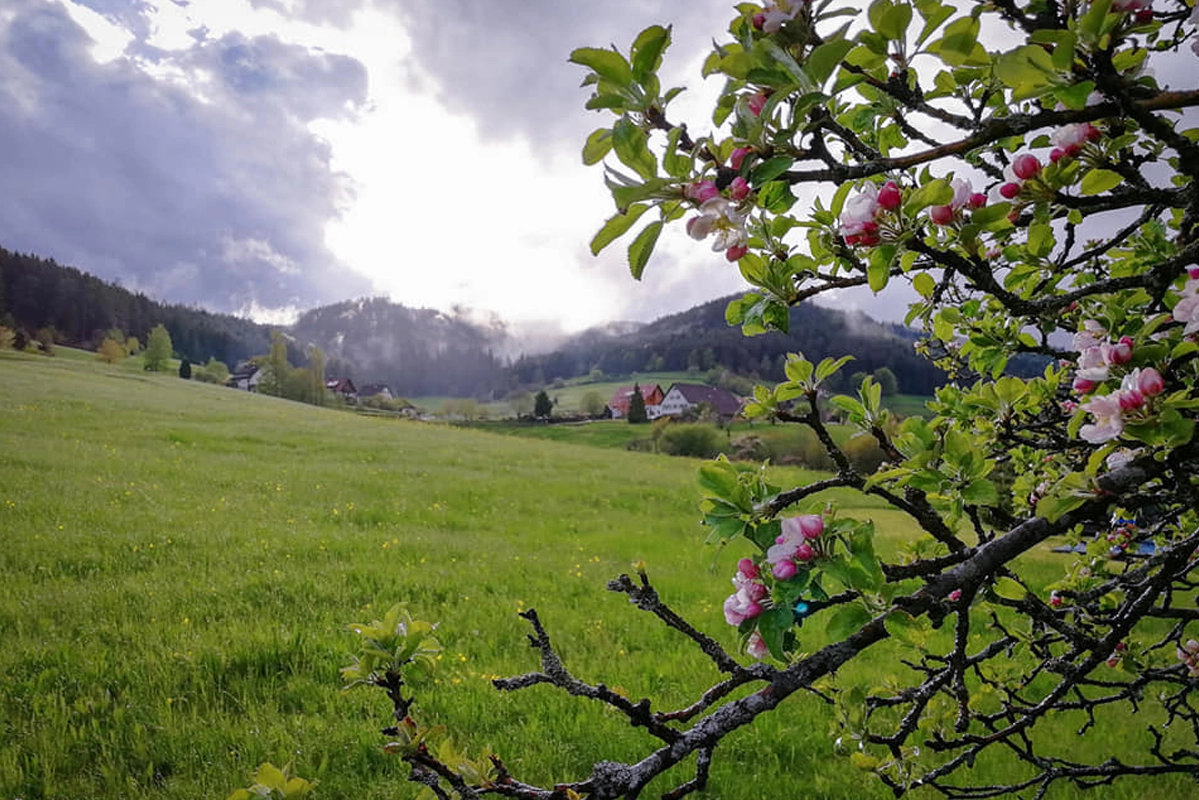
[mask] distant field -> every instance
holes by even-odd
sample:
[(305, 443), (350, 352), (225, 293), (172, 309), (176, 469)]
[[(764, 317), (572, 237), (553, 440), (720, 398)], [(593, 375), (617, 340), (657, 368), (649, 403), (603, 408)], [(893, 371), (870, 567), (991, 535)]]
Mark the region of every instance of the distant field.
[[(622, 599), (603, 590), (605, 580), (643, 558), (664, 596), (730, 647), (736, 642), (720, 611), (740, 548), (705, 549), (696, 511), (695, 461), (500, 436), (443, 426), (349, 415), (80, 358), (46, 358), (0, 351), (0, 719), (0, 798), (225, 798), (261, 761), (294, 762), (297, 774), (321, 780), (316, 798), (368, 800), (416, 797), (396, 761), (380, 750), (387, 703), (368, 692), (341, 694), (338, 673), (352, 647), (346, 623), (370, 618), (403, 599), (416, 615), (439, 620), (446, 651), (436, 683), (421, 691), (416, 714), (446, 725), (472, 753), (497, 749), (520, 775), (543, 783), (574, 777), (599, 758), (637, 758), (651, 743), (596, 706), (544, 688), (499, 696), (487, 679), (537, 668), (516, 610), (537, 606), (569, 665), (582, 677), (653, 697), (657, 708), (678, 707), (716, 677), (709, 663)], [(708, 797), (753, 800), (764, 797), (879, 798), (889, 796), (876, 781), (832, 753), (835, 719), (819, 699), (804, 695), (726, 741), (717, 751)], [(841, 493), (845, 513), (874, 517), (886, 553), (914, 534), (911, 524), (893, 512)], [(884, 648), (855, 672), (864, 681), (884, 680), (895, 654)], [(1153, 782), (1153, 798), (1192, 798), (1193, 786)], [(1119, 784), (1102, 797), (1142, 797), (1146, 784)], [(1060, 556), (1038, 555), (1045, 581), (1061, 573)], [(817, 647), (823, 637), (816, 617), (802, 632), (804, 646)], [(1065, 719), (1046, 735), (1071, 736), (1077, 721)], [(812, 477), (796, 470), (776, 470), (780, 482)], [(1120, 750), (1110, 738), (1092, 744), (1099, 753)], [(645, 796), (671, 788), (660, 781)]]

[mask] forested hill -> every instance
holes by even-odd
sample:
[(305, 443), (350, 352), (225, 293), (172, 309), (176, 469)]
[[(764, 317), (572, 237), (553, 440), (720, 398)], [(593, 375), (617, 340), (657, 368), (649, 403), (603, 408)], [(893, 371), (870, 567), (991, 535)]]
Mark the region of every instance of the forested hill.
[[(329, 377), (351, 377), (357, 384), (382, 383), (405, 396), (501, 397), (514, 388), (537, 388), (555, 379), (586, 375), (597, 369), (612, 377), (646, 371), (723, 369), (740, 375), (780, 381), (786, 353), (801, 351), (810, 359), (851, 354), (857, 359), (843, 371), (843, 377), (888, 366), (897, 376), (901, 391), (926, 395), (944, 381), (944, 375), (914, 352), (915, 333), (902, 327), (879, 323), (863, 315), (835, 311), (809, 303), (791, 310), (790, 334), (774, 332), (750, 338), (724, 322), (725, 297), (647, 324), (613, 323), (579, 334), (554, 353), (523, 357), (509, 367), (495, 354), (509, 341), (503, 325), (483, 326), (458, 315), (411, 308), (379, 298), (342, 302), (308, 311), (286, 333), (292, 364), (302, 367), (311, 344), (325, 351)], [(109, 330), (118, 329), (145, 342), (150, 329), (161, 322), (168, 329), (176, 353), (199, 363), (213, 357), (230, 365), (268, 352), (272, 328), (243, 318), (180, 305), (168, 305), (50, 260), (0, 249), (0, 325), (22, 331), (29, 340), (50, 329), (56, 342), (94, 349)]]
[(461, 318), (429, 309), (412, 309), (381, 297), (341, 302), (304, 313), (290, 330), (296, 341), (314, 343), (322, 348), (332, 364), (340, 364), (359, 383), (382, 383), (403, 396), (449, 395), (458, 397), (500, 395), (507, 391), (508, 379), (504, 365), (493, 353), (493, 347), (504, 332), (485, 328)]
[(146, 342), (150, 329), (161, 323), (168, 329), (175, 351), (195, 361), (205, 361), (213, 357), (230, 365), (269, 350), (270, 329), (247, 319), (186, 306), (165, 304), (73, 268), (59, 265), (54, 260), (16, 253), (0, 248), (0, 324), (23, 332), (31, 339), (40, 331), (49, 331), (56, 342), (88, 348), (97, 347), (108, 331), (115, 329)]
[(847, 313), (807, 303), (790, 310), (790, 333), (773, 332), (748, 338), (725, 321), (725, 309), (731, 297), (725, 297), (658, 320), (617, 336), (586, 332), (552, 353), (521, 358), (512, 367), (521, 383), (536, 383), (538, 378), (570, 378), (597, 369), (609, 374), (628, 374), (635, 371), (709, 370), (718, 367), (743, 375), (756, 375), (764, 380), (782, 380), (786, 353), (801, 352), (810, 360), (852, 354), (855, 359), (839, 376), (844, 383), (853, 372), (871, 372), (885, 365), (896, 374), (902, 392), (927, 395), (946, 381), (943, 373), (915, 352), (916, 333), (901, 326), (884, 324), (859, 313)]

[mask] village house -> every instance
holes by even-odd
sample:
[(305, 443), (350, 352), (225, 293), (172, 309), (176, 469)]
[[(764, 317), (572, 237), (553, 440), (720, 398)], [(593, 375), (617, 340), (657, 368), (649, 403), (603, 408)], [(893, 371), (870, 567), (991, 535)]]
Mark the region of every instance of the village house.
[(675, 416), (680, 415), (702, 404), (709, 405), (721, 418), (730, 419), (737, 415), (741, 407), (741, 401), (737, 396), (726, 390), (721, 388), (697, 384), (674, 383), (663, 397), (660, 408), (660, 416)]
[[(635, 387), (634, 385), (619, 387), (614, 393), (608, 405), (612, 418), (617, 419), (626, 418)], [(645, 405), (647, 418), (652, 420), (660, 416), (660, 408), (664, 395), (660, 385), (639, 386)]]
[(371, 398), (388, 401), (395, 399), (388, 386), (381, 384), (368, 384), (358, 391), (358, 398), (364, 400)]
[(326, 380), (326, 389), (338, 395), (348, 403), (353, 403), (357, 401), (358, 395), (357, 391), (351, 379), (345, 378), (343, 379), (330, 379)]
[(226, 386), (246, 391), (257, 391), (263, 372), (259, 366), (249, 361), (244, 361), (237, 364), (226, 381)]

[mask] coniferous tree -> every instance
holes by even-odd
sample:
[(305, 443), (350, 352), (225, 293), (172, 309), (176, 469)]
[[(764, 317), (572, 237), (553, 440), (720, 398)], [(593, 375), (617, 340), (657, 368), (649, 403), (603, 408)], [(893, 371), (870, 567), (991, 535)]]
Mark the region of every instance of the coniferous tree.
[(628, 422), (632, 424), (642, 424), (648, 422), (648, 417), (646, 409), (645, 401), (638, 384), (635, 384), (628, 411)]
[(540, 390), (535, 397), (534, 402), (534, 416), (538, 418), (547, 418), (552, 415), (553, 404), (547, 393), (543, 390)]
[(181, 379), (190, 380), (192, 376), (192, 366), (190, 360), (186, 357), (181, 360), (179, 368), (178, 374)]

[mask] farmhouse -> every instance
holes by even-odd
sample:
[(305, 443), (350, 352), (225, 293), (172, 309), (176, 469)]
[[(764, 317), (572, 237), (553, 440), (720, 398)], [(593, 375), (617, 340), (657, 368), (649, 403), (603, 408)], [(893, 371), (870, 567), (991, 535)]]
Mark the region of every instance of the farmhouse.
[(395, 398), (388, 386), (381, 384), (370, 384), (365, 386), (357, 393), (360, 399), (376, 398), (376, 399), (389, 401)]
[(709, 406), (723, 418), (733, 418), (741, 408), (741, 401), (729, 391), (716, 387), (696, 384), (674, 383), (666, 392), (660, 405), (660, 416), (677, 416), (704, 403)]
[(226, 381), (226, 386), (246, 391), (257, 391), (262, 375), (262, 369), (251, 361), (244, 361), (237, 364)]
[[(616, 390), (608, 404), (613, 419), (627, 418), (629, 406), (634, 392), (634, 385), (620, 387)], [(644, 400), (648, 419), (656, 419), (660, 414), (660, 408), (664, 395), (660, 385), (639, 386)]]
[(345, 378), (343, 379), (330, 379), (326, 380), (326, 389), (341, 396), (348, 403), (356, 402), (358, 395), (357, 391), (351, 379)]

